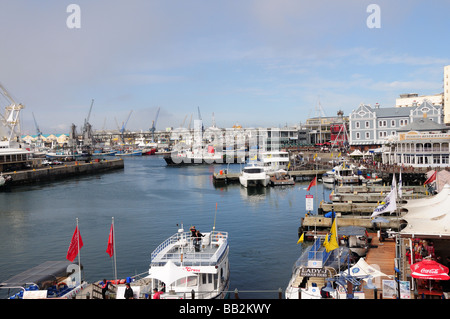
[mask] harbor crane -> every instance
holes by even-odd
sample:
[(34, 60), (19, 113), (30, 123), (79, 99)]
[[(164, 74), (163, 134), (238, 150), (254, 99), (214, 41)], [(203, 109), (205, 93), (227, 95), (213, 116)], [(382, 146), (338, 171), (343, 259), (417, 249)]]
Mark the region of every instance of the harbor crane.
[(89, 122), (92, 109), (94, 101), (94, 99), (92, 99), (88, 115), (84, 122), (82, 135), (83, 137), (83, 142), (84, 146), (88, 146), (92, 145), (92, 140), (93, 136), (92, 131), (92, 126)]
[(1, 115), (2, 121), (5, 125), (5, 126), (9, 128), (8, 136), (5, 136), (8, 142), (15, 140), (20, 138), (20, 123), (19, 116), (20, 112), (25, 106), (20, 103), (16, 103), (4, 86), (0, 82), (0, 94), (4, 96), (10, 105), (5, 107), (5, 116)]
[(128, 115), (125, 121), (123, 122), (122, 123), (122, 127), (119, 127), (118, 123), (116, 117), (115, 119), (115, 123), (116, 121), (117, 128), (120, 134), (122, 142), (123, 145), (124, 143), (124, 131), (125, 133), (126, 126), (131, 115), (133, 111), (134, 110), (131, 110)]
[(152, 134), (152, 142), (154, 142), (154, 136), (156, 124), (158, 117), (160, 109), (159, 106), (156, 114), (155, 119), (152, 123), (152, 128), (151, 126), (150, 131)]

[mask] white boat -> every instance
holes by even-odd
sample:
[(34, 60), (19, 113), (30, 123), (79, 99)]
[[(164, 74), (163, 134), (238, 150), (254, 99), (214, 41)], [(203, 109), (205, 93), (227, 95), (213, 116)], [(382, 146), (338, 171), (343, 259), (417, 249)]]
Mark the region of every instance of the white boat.
[[(332, 278), (339, 274), (341, 269), (347, 265), (350, 251), (348, 247), (341, 246), (327, 253), (323, 245), (324, 237), (322, 236), (316, 239), (313, 245), (307, 247), (295, 263), (293, 267), (293, 272), (291, 278), (285, 291), (285, 295), (286, 299), (321, 299), (321, 288), (325, 286), (327, 278)], [(333, 299), (337, 296), (332, 295)]]
[(192, 151), (188, 150), (173, 151), (169, 154), (164, 156), (164, 161), (165, 159), (167, 165), (174, 166), (192, 165), (211, 164), (223, 164), (223, 155), (221, 152), (217, 152), (209, 147), (206, 151), (201, 149)]
[(270, 181), (270, 177), (265, 170), (264, 167), (255, 163), (252, 163), (244, 167), (239, 176), (239, 180), (242, 186), (246, 187), (253, 186), (258, 186), (260, 185), (266, 187)]
[(362, 176), (356, 174), (355, 171), (354, 167), (344, 163), (343, 163), (333, 168), (335, 173), (334, 176), (335, 182), (338, 184), (344, 184), (342, 185), (351, 184), (360, 184), (361, 182), (361, 178)]
[(201, 238), (191, 237), (191, 232), (185, 232), (183, 228), (180, 228), (177, 233), (168, 238), (155, 249), (151, 255), (151, 262), (148, 276), (144, 278), (148, 283), (148, 288), (150, 292), (155, 288), (166, 291), (160, 295), (160, 299), (202, 299), (225, 298), (229, 287), (230, 273), (228, 257), (229, 251), (228, 236), (227, 232), (213, 230), (207, 233), (203, 233)]
[(335, 182), (335, 174), (334, 170), (330, 170), (332, 171), (327, 171), (326, 173), (322, 174), (322, 182), (326, 184), (334, 184)]
[(268, 152), (263, 152), (259, 154), (259, 159), (262, 163), (263, 166), (266, 171), (266, 172), (270, 173), (275, 172), (281, 170), (287, 170), (289, 162), (289, 153), (285, 151), (270, 151)]
[(8, 293), (9, 299), (49, 299), (47, 298), (69, 299), (73, 298), (83, 290), (87, 286), (87, 282), (81, 281), (80, 268), (77, 263), (73, 263), (67, 261), (48, 261), (16, 275), (5, 281), (0, 283), (0, 288), (5, 290)]

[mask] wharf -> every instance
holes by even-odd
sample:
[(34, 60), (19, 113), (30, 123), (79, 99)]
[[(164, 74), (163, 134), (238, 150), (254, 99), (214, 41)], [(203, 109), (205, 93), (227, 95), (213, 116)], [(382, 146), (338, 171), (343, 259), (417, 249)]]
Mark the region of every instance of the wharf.
[[(220, 172), (218, 173), (214, 173), (213, 176), (213, 182), (216, 183), (226, 183), (224, 184), (239, 182), (239, 177), (240, 173), (234, 173)], [(288, 171), (287, 174), (295, 179), (299, 178), (306, 179), (311, 179), (317, 176), (315, 175), (320, 176), (326, 172), (326, 170), (298, 170), (294, 171)], [(275, 173), (270, 173), (267, 175), (272, 175)]]
[(372, 239), (371, 243), (371, 247), (366, 255), (365, 260), (368, 264), (373, 266), (386, 275), (392, 278), (385, 277), (377, 278), (373, 281), (377, 288), (377, 296), (374, 295), (375, 291), (368, 289), (364, 289), (365, 297), (367, 299), (382, 299), (382, 279), (390, 279), (392, 280), (395, 276), (394, 264), (395, 256), (395, 240), (387, 239), (381, 243), (376, 233), (369, 233), (369, 235)]
[(123, 159), (116, 159), (112, 160), (103, 160), (88, 162), (74, 162), (58, 165), (52, 165), (43, 167), (5, 173), (1, 173), (5, 176), (11, 176), (12, 179), (8, 185), (20, 185), (47, 182), (59, 179), (84, 175), (94, 174), (106, 172), (111, 170), (122, 169), (124, 168), (124, 163)]

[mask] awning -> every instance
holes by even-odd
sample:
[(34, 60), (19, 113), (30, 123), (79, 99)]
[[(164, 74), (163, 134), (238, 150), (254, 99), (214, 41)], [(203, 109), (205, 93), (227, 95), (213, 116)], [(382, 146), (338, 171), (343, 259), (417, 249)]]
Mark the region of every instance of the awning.
[(47, 261), (47, 262), (32, 268), (17, 275), (16, 275), (5, 281), (0, 283), (0, 287), (21, 287), (27, 284), (36, 284), (42, 289), (45, 284), (49, 282), (53, 282), (59, 278), (64, 278), (70, 275), (74, 270), (78, 269), (78, 265), (69, 261)]

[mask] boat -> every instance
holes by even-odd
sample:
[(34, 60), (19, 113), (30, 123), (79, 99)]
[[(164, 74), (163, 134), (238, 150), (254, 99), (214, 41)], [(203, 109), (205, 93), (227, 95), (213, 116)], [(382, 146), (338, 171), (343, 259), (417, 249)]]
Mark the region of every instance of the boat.
[(213, 147), (208, 147), (208, 150), (200, 149), (192, 151), (190, 150), (177, 150), (173, 151), (168, 154), (164, 155), (164, 159), (167, 165), (172, 166), (194, 165), (213, 164), (224, 164), (223, 156), (220, 152), (216, 152)]
[(87, 286), (87, 282), (81, 281), (80, 268), (77, 263), (73, 263), (68, 261), (48, 261), (41, 264), (16, 275), (5, 281), (0, 283), (0, 288), (5, 291), (9, 299), (47, 299), (51, 298), (68, 299), (73, 298), (83, 290)]
[(360, 184), (361, 182), (361, 176), (356, 174), (353, 166), (343, 163), (333, 168), (335, 173), (334, 175), (335, 183), (340, 184), (346, 185), (347, 184)]
[(331, 251), (327, 252), (323, 244), (325, 236), (318, 236), (314, 243), (306, 248), (294, 264), (291, 278), (285, 291), (285, 295), (286, 299), (321, 299), (321, 288), (325, 286), (327, 278), (333, 278), (339, 274), (341, 270), (345, 268), (348, 264), (350, 253), (349, 247), (341, 246)]
[(270, 177), (265, 170), (264, 167), (256, 163), (251, 163), (244, 167), (239, 176), (239, 180), (242, 186), (246, 187), (253, 186), (262, 186), (266, 187), (270, 181)]
[(115, 156), (142, 156), (142, 150), (138, 149), (137, 150), (133, 150), (119, 151), (115, 153)]
[(325, 172), (327, 173), (322, 174), (322, 182), (326, 184), (330, 184), (334, 185), (335, 181), (335, 174), (333, 170), (329, 171)]
[(270, 182), (272, 186), (278, 186), (295, 185), (295, 181), (293, 177), (289, 176), (286, 171), (282, 170), (279, 170), (270, 176)]
[(164, 292), (160, 295), (160, 299), (219, 299), (226, 298), (230, 279), (230, 270), (228, 258), (229, 252), (228, 233), (223, 231), (216, 231), (214, 226), (213, 231), (201, 234), (204, 237), (192, 237), (192, 232), (185, 232), (182, 225), (178, 232), (168, 238), (157, 247), (151, 254), (151, 261), (148, 275), (144, 279), (148, 284), (147, 289), (152, 292), (154, 288)]
[(275, 172), (282, 169), (283, 170), (287, 170), (289, 165), (289, 153), (286, 151), (270, 151), (268, 152), (261, 152), (259, 155), (259, 160), (261, 161), (264, 168), (266, 172), (271, 173)]

